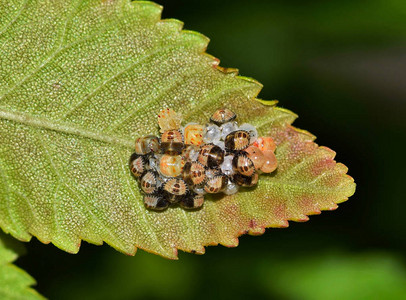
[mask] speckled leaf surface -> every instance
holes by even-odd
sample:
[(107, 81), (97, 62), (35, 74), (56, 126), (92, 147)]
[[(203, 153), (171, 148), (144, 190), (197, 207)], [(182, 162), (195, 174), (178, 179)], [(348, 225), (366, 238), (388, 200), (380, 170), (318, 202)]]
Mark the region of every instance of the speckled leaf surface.
[[(266, 227), (286, 227), (288, 220), (305, 221), (308, 215), (334, 209), (354, 193), (355, 185), (345, 166), (334, 161), (334, 152), (313, 142), (314, 136), (290, 126), (296, 116), (292, 113), (255, 99), (262, 86), (252, 79), (237, 76), (236, 70), (218, 68), (218, 60), (205, 54), (208, 38), (194, 32), (182, 31), (182, 23), (175, 20), (160, 20), (161, 8), (154, 3), (121, 1), (32, 1), (0, 1), (0, 223), (2, 230), (25, 242), (35, 236), (44, 243), (51, 242), (63, 250), (74, 253), (78, 251), (82, 240), (97, 244), (107, 243), (123, 253), (132, 254), (139, 248), (170, 258), (176, 258), (178, 249), (202, 254), (206, 245), (238, 246), (238, 236), (244, 233), (261, 234)], [(277, 142), (278, 171), (271, 175), (262, 176), (258, 186), (232, 196), (207, 200), (202, 210), (188, 212), (180, 208), (171, 208), (161, 213), (145, 210), (136, 182), (129, 172), (128, 161), (136, 137), (148, 134), (158, 134), (157, 113), (163, 107), (170, 107), (181, 113), (186, 121), (206, 122), (213, 110), (222, 106), (228, 107), (237, 113), (239, 122), (250, 122), (258, 127), (260, 134), (272, 136)]]
[(29, 287), (36, 283), (34, 279), (22, 270), (11, 263), (17, 259), (17, 254), (11, 249), (3, 239), (4, 237), (2, 233), (0, 233), (0, 299), (15, 300), (38, 300), (45, 299), (34, 290)]

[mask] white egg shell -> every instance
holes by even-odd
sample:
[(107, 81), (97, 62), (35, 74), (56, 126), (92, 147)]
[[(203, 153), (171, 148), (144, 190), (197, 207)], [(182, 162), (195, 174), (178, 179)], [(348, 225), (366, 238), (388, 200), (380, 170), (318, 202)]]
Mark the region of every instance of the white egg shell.
[(222, 192), (225, 194), (229, 195), (236, 194), (238, 192), (239, 188), (239, 186), (231, 181), (229, 179), (226, 187), (224, 191)]
[(221, 136), (221, 132), (219, 127), (217, 125), (213, 124), (207, 124), (204, 130), (203, 137), (203, 141), (206, 143), (212, 143), (220, 140)]
[(194, 186), (193, 189), (194, 192), (198, 194), (202, 195), (206, 194), (206, 191), (205, 191), (203, 186)]
[(223, 174), (227, 175), (225, 176), (230, 176), (234, 174), (233, 166), (232, 165), (232, 161), (234, 156), (233, 155), (229, 155), (224, 157), (224, 160), (220, 167)]

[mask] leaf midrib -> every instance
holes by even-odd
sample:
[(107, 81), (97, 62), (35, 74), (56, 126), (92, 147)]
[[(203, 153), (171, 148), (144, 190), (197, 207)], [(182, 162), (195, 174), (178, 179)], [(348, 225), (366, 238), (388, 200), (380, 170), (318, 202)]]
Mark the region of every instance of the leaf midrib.
[(81, 137), (99, 141), (110, 144), (117, 145), (124, 147), (131, 148), (133, 147), (133, 140), (129, 139), (126, 139), (112, 133), (106, 134), (102, 132), (98, 132), (81, 127), (75, 124), (63, 122), (57, 122), (36, 116), (31, 115), (24, 113), (13, 111), (8, 110), (4, 107), (0, 107), (0, 119), (4, 119), (10, 121), (28, 126), (35, 127), (52, 131), (60, 132)]

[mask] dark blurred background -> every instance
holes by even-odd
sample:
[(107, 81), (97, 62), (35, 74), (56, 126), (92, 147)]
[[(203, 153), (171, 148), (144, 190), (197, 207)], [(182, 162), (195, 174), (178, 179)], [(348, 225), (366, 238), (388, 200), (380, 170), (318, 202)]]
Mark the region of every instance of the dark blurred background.
[(335, 211), (311, 217), (308, 223), (291, 223), (288, 229), (269, 229), (260, 237), (242, 236), (238, 248), (209, 247), (204, 257), (180, 252), (179, 261), (170, 261), (139, 250), (135, 257), (128, 257), (107, 246), (97, 247), (84, 242), (78, 255), (67, 254), (50, 245), (43, 245), (36, 240), (26, 245), (28, 254), (16, 262), (38, 280), (37, 290), (52, 299), (199, 299), (215, 297), (242, 299), (249, 297), (276, 299), (406, 299), (406, 199), (405, 195), (406, 83), (406, 2), (402, 0), (373, 0), (219, 1), (163, 0), (157, 2), (164, 6), (163, 17), (181, 19), (185, 24), (185, 28), (198, 31), (211, 38), (208, 53), (220, 58), (222, 67), (239, 67), (240, 74), (257, 79), (265, 86), (259, 97), (265, 99), (278, 99), (281, 106), (289, 109), (301, 116), (294, 124), (317, 135), (317, 144), (328, 146), (337, 152), (337, 160), (347, 165), (357, 184), (357, 193)]

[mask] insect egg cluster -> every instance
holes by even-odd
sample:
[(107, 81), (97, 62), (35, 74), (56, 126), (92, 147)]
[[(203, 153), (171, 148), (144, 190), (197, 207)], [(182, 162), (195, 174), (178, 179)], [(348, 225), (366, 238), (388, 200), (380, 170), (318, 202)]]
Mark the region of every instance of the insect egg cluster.
[(257, 185), (260, 173), (272, 173), (277, 167), (277, 161), (274, 153), (276, 146), (271, 137), (259, 137), (256, 128), (250, 124), (238, 124), (235, 120), (237, 115), (227, 108), (216, 110), (207, 124), (188, 123), (182, 128), (180, 115), (168, 108), (161, 111), (158, 117), (161, 135), (160, 137), (150, 135), (138, 138), (135, 143), (135, 150), (130, 159), (130, 170), (139, 183), (140, 187), (144, 194), (144, 203), (147, 208), (155, 210), (164, 210), (172, 204), (177, 204), (186, 209), (195, 209), (203, 206), (205, 194), (223, 193), (229, 195), (237, 193), (240, 187), (251, 187)]

